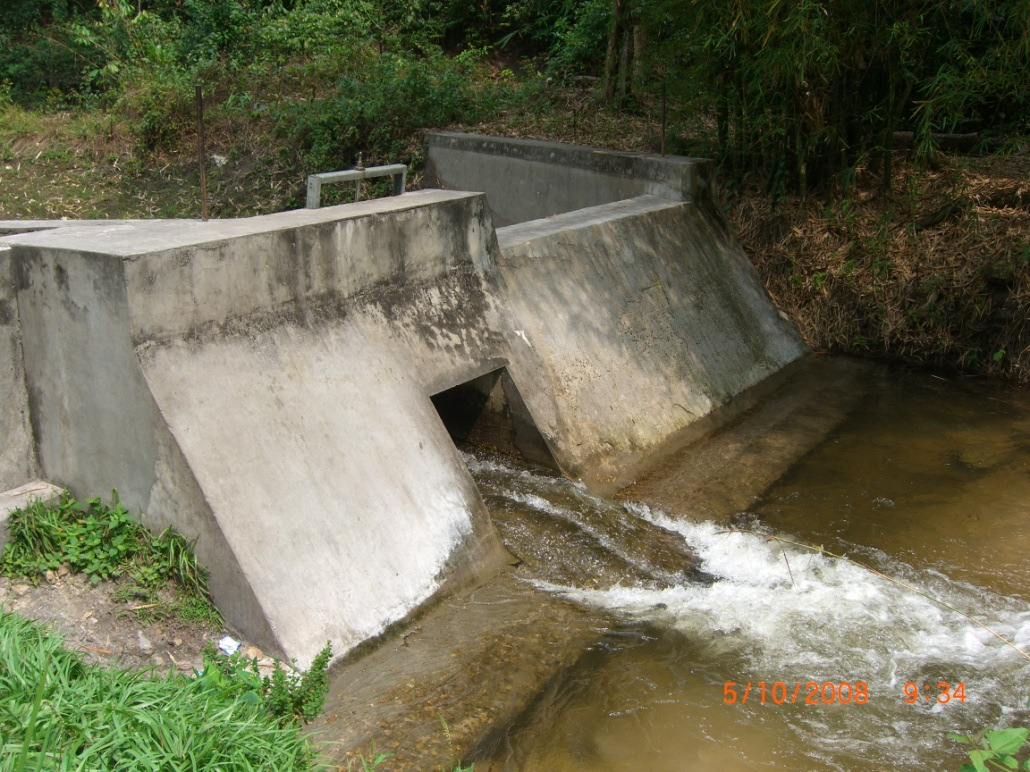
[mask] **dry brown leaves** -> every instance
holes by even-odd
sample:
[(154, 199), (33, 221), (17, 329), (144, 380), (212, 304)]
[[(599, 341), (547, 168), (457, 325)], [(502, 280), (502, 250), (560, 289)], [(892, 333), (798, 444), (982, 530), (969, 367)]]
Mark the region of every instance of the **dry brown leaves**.
[(892, 192), (884, 193), (879, 180), (864, 174), (849, 196), (832, 200), (789, 201), (774, 209), (766, 197), (755, 193), (741, 195), (730, 212), (740, 236), (776, 301), (794, 318), (807, 341), (818, 350), (878, 354), (926, 364), (949, 366), (1030, 382), (1030, 186), (1027, 159), (950, 158), (929, 169), (902, 163)]

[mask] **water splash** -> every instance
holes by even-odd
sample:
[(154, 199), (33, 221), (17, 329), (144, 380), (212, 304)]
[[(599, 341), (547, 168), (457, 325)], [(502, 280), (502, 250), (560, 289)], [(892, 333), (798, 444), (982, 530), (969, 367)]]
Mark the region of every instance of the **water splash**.
[[(731, 680), (795, 683), (868, 683), (870, 702), (843, 715), (838, 704), (817, 711), (800, 709), (789, 712), (788, 725), (815, 758), (832, 767), (849, 768), (848, 758), (896, 766), (911, 757), (925, 767), (922, 754), (940, 745), (945, 731), (967, 731), (981, 725), (1028, 721), (1027, 696), (1030, 692), (1030, 663), (973, 622), (848, 561), (773, 540), (758, 532), (731, 531), (712, 522), (675, 518), (637, 503), (622, 504), (593, 497), (581, 485), (507, 466), (503, 461), (471, 457), (466, 458), (486, 496), (511, 512), (528, 509), (570, 522), (593, 536), (606, 552), (642, 567), (648, 562), (633, 558), (643, 526), (680, 538), (684, 553), (695, 559), (694, 574), (710, 577), (710, 581), (623, 581), (614, 570), (607, 585), (537, 579), (536, 585), (577, 603), (608, 610), (619, 618), (689, 639), (700, 656), (744, 662)], [(976, 618), (1021, 648), (1030, 647), (1030, 603), (951, 579), (940, 571), (917, 569), (878, 550), (851, 545), (852, 556)], [(941, 704), (936, 701), (939, 681), (964, 685), (965, 700)], [(907, 682), (917, 684), (916, 704), (905, 703)], [(596, 525), (622, 521), (622, 531)]]

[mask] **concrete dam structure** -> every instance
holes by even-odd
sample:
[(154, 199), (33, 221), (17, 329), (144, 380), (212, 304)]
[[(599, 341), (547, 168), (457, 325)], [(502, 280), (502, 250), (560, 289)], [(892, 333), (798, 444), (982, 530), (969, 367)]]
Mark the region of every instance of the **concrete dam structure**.
[(429, 176), (442, 187), (359, 203), (234, 220), (0, 224), (0, 320), (5, 401), (0, 420), (0, 485), (6, 490), (39, 476), (84, 497), (112, 491), (152, 529), (171, 524), (196, 542), (197, 557), (211, 569), (211, 589), (227, 620), (262, 648), (307, 664), (328, 639), (338, 656), (381, 632), (433, 596), (488, 569), (504, 552), (452, 436), (488, 416), (503, 417), (510, 445), (575, 477), (603, 485), (679, 431), (802, 355), (805, 350), (791, 324), (780, 315), (712, 203), (710, 162), (440, 132), (429, 136)]

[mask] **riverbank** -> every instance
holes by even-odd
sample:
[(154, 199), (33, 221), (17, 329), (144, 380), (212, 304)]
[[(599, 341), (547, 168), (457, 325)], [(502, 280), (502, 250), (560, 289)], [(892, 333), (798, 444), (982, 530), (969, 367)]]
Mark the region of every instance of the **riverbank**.
[(753, 194), (737, 197), (729, 211), (739, 235), (777, 304), (794, 320), (806, 341), (816, 350), (853, 354), (996, 376), (1029, 383), (1030, 374), (1030, 156), (986, 157), (941, 155), (933, 165), (903, 161), (893, 190), (885, 191), (878, 175), (863, 172), (848, 193), (829, 198), (789, 199), (775, 207), (768, 198)]

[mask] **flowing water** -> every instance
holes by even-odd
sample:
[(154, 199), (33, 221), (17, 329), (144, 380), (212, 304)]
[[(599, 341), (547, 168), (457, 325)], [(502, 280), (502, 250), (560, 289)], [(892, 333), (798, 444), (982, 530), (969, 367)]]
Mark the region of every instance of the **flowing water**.
[(957, 769), (965, 754), (945, 733), (1030, 723), (1030, 661), (963, 614), (967, 614), (1026, 651), (1030, 646), (1030, 394), (1000, 386), (883, 368), (850, 418), (779, 480), (750, 511), (716, 522), (667, 506), (663, 512), (636, 501), (616, 502), (591, 496), (582, 486), (479, 454), (466, 456), (500, 531), (530, 581), (575, 603), (610, 612), (612, 622), (592, 648), (516, 723), (480, 769), (598, 770), (875, 769)]

